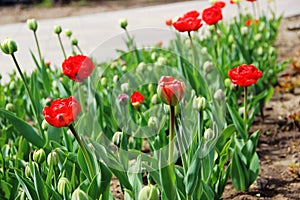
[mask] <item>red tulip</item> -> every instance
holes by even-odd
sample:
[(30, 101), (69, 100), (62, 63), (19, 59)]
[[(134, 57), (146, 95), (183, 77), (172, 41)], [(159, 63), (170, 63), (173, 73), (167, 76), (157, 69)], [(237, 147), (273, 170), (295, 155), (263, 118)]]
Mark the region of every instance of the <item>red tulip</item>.
[(157, 93), (158, 95), (164, 103), (169, 104), (167, 105), (175, 106), (180, 102), (184, 95), (184, 83), (170, 76), (163, 76), (158, 83)]
[(258, 25), (258, 20), (256, 19), (248, 19), (245, 23), (246, 26), (251, 26), (254, 21), (256, 25), (257, 23)]
[(49, 124), (55, 127), (65, 127), (71, 125), (72, 122), (74, 122), (81, 111), (81, 107), (79, 103), (76, 99), (77, 98), (70, 96), (72, 97), (61, 99), (60, 98), (53, 101), (50, 106), (48, 106), (44, 107), (43, 112), (45, 119)]
[(177, 21), (173, 23), (174, 28), (180, 32), (191, 31), (197, 31), (203, 24), (201, 23), (201, 19), (198, 19), (198, 17), (200, 14), (200, 13), (194, 10), (187, 13), (182, 17), (180, 17)]
[(82, 82), (84, 79), (88, 78), (94, 69), (94, 64), (91, 60), (91, 59), (85, 56), (81, 55), (77, 55), (75, 56), (71, 56), (62, 63), (63, 74), (67, 76), (72, 80), (78, 82)]
[(139, 92), (138, 91), (134, 92), (131, 96), (131, 100), (132, 104), (135, 108), (137, 108), (141, 105), (144, 100), (144, 96)]
[(258, 79), (262, 76), (262, 72), (257, 69), (254, 65), (248, 65), (245, 64), (241, 65), (228, 71), (228, 75), (232, 82), (232, 83), (236, 84), (240, 86), (249, 86), (256, 83)]
[(172, 26), (172, 19), (167, 19), (165, 22), (166, 25), (168, 26)]
[(219, 8), (224, 8), (226, 5), (226, 3), (222, 1), (218, 1), (220, 2), (216, 2), (212, 5)]
[(257, 0), (246, 0), (250, 2), (255, 2)]
[(203, 11), (202, 16), (203, 20), (209, 25), (213, 25), (215, 24), (220, 20), (222, 20), (223, 16), (222, 18), (222, 13), (221, 8), (214, 6), (212, 6), (208, 8)]

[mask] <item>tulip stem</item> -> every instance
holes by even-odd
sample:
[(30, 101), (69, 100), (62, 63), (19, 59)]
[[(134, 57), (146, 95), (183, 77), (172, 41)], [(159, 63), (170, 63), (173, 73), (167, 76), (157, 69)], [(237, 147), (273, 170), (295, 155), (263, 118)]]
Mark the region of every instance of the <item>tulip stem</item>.
[(80, 53), (82, 56), (83, 54), (83, 52), (79, 46), (80, 45), (76, 45), (76, 47)]
[(38, 112), (37, 113), (36, 103), (35, 105), (33, 97), (29, 89), (29, 87), (24, 76), (22, 72), (15, 56), (13, 52), (11, 55), (18, 71), (24, 84), (26, 91), (30, 99), (31, 103), (32, 110), (35, 117), (37, 121), (39, 130), (41, 134), (43, 137), (44, 139), (43, 130), (41, 126), (41, 121), (37, 114)]
[(60, 35), (61, 34), (57, 34), (58, 36), (59, 41), (60, 45), (61, 48), (64, 56), (64, 59), (67, 59), (66, 53), (63, 45), (62, 42)]
[(169, 163), (172, 164), (173, 162), (173, 158), (174, 146), (173, 141), (174, 137), (174, 133), (175, 117), (175, 106), (170, 105), (170, 120), (169, 137)]
[(37, 48), (40, 61), (41, 67), (43, 65), (42, 62), (43, 64), (42, 59), (41, 52), (38, 40), (36, 33), (36, 31), (32, 32), (34, 33), (34, 36)]
[(194, 45), (190, 31), (188, 31), (188, 36), (190, 40), (192, 51), (193, 66), (194, 71), (195, 73), (196, 61), (196, 55), (194, 54), (196, 54)]
[(84, 144), (80, 138), (77, 132), (72, 124), (71, 125), (70, 123), (69, 128), (73, 134), (79, 145), (80, 146), (84, 156), (87, 163), (88, 168), (91, 176), (90, 179), (92, 180), (95, 175), (95, 173), (93, 169), (89, 154), (88, 153)]
[(139, 64), (141, 61), (141, 59), (136, 47), (136, 44), (134, 44), (133, 38), (132, 38), (126, 28), (124, 29), (127, 37), (129, 41), (129, 46), (130, 44), (129, 49), (130, 51), (134, 51), (135, 54), (138, 62)]
[(248, 94), (247, 86), (245, 87), (244, 88), (244, 120), (245, 128), (244, 126), (245, 130), (244, 128), (245, 132), (245, 135), (248, 136), (247, 130), (248, 116), (247, 108), (248, 100), (247, 96)]

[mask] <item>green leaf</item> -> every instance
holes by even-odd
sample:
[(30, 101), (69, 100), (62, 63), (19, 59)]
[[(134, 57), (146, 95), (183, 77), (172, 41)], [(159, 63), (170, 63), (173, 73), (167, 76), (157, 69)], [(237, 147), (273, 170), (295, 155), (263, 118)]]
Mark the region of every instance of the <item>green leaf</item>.
[(243, 191), (247, 189), (246, 186), (246, 174), (243, 172), (247, 171), (245, 168), (245, 167), (240, 160), (237, 152), (235, 151), (233, 155), (233, 158), (231, 164), (231, 173), (232, 183), (235, 189), (239, 191)]
[(0, 113), (6, 117), (14, 126), (24, 137), (25, 138), (34, 145), (40, 148), (41, 148), (45, 145), (45, 141), (41, 138), (32, 126), (31, 126), (21, 119), (17, 117), (12, 113), (3, 109), (0, 108)]
[(160, 170), (160, 181), (162, 185), (162, 192), (163, 190), (165, 194), (168, 199), (172, 199), (173, 200), (177, 199), (176, 196), (176, 177), (174, 171), (174, 165), (170, 164), (172, 165), (165, 166), (167, 167), (162, 167)]
[(36, 192), (34, 187), (32, 183), (27, 179), (22, 177), (23, 176), (19, 175), (19, 173), (21, 174), (19, 171), (18, 173), (15, 169), (15, 173), (16, 177), (21, 185), (23, 189), (26, 194), (26, 197), (30, 200), (37, 200), (39, 199)]
[(238, 132), (239, 136), (245, 140), (249, 137), (248, 136), (246, 132), (245, 134), (245, 129), (244, 127), (245, 125), (243, 120), (236, 110), (233, 108), (228, 104), (227, 103), (227, 107), (232, 119), (235, 126)]
[(222, 132), (220, 136), (216, 145), (217, 148), (219, 152), (223, 151), (225, 145), (231, 137), (236, 130), (235, 126), (233, 125), (235, 124), (231, 124), (225, 128)]
[(45, 186), (45, 182), (43, 181), (41, 175), (40, 177), (40, 172), (38, 170), (38, 166), (34, 164), (33, 165), (31, 161), (30, 164), (29, 164), (33, 179), (35, 189), (37, 193), (39, 199), (41, 200), (48, 199), (48, 192), (46, 187)]
[(251, 161), (249, 169), (250, 172), (249, 177), (249, 188), (250, 186), (256, 179), (259, 173), (260, 167), (259, 161), (259, 157), (258, 157), (257, 153), (255, 153)]

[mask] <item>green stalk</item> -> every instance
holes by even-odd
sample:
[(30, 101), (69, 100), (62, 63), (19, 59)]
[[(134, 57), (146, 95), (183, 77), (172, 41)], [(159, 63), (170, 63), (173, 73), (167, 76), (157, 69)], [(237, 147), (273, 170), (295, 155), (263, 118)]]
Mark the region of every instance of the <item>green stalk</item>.
[(36, 31), (32, 32), (34, 33), (34, 36), (37, 48), (40, 61), (41, 67), (43, 64), (42, 63), (42, 59), (41, 52), (38, 40), (36, 33)]
[(95, 173), (93, 169), (91, 161), (85, 146), (81, 139), (80, 138), (77, 132), (72, 124), (68, 126), (70, 127), (69, 128), (73, 134), (79, 145), (82, 151), (88, 166), (89, 171), (91, 175), (91, 178), (92, 180), (95, 175)]
[(76, 47), (80, 53), (82, 56), (83, 54), (83, 52), (79, 46), (80, 45), (76, 45)]
[(133, 40), (130, 35), (126, 28), (124, 29), (127, 37), (130, 42), (130, 49), (128, 50), (134, 51), (138, 62), (139, 64), (141, 61), (140, 55), (138, 53), (136, 46), (133, 41)]
[(173, 160), (174, 144), (173, 146), (174, 133), (175, 117), (175, 106), (170, 105), (170, 119), (169, 136), (169, 163), (172, 164), (173, 164)]
[(25, 88), (30, 99), (31, 103), (32, 110), (35, 117), (37, 121), (39, 130), (43, 138), (44, 138), (42, 126), (41, 128), (41, 121), (37, 114), (38, 113), (37, 110), (36, 105), (35, 105), (33, 97), (29, 89), (29, 87), (21, 70), (16, 58), (14, 54), (12, 53), (11, 55), (18, 71), (25, 86)]
[(196, 57), (195, 53), (196, 55), (195, 50), (194, 43), (193, 42), (190, 31), (188, 31), (188, 36), (190, 40), (192, 50), (192, 54), (193, 62), (194, 69), (195, 71), (196, 63)]
[(244, 87), (244, 121), (245, 127), (244, 127), (246, 138), (248, 135), (247, 130), (248, 114), (247, 110), (248, 98), (247, 99), (248, 92), (247, 87)]
[(67, 57), (64, 49), (60, 35), (61, 34), (57, 34), (58, 36), (59, 41), (60, 45), (61, 48), (64, 56), (64, 59), (67, 59)]
[[(186, 175), (188, 168), (187, 158), (186, 155), (185, 150), (182, 143), (183, 143), (183, 131), (180, 131), (178, 124), (177, 122), (176, 124), (176, 128), (178, 135), (177, 133), (178, 141), (178, 145), (180, 150), (181, 156), (184, 172)], [(181, 124), (183, 123), (181, 120)]]

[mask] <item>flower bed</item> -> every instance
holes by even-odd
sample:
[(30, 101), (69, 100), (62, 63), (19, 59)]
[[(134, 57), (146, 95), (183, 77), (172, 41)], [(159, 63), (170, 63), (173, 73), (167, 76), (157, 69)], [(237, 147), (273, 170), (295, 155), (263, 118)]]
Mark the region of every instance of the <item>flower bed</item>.
[[(72, 33), (69, 29), (65, 33), (70, 39), (73, 51), (71, 56), (67, 56), (61, 41), (62, 30), (60, 26), (54, 27), (64, 58), (62, 69), (51, 68), (51, 64), (44, 61), (43, 54), (39, 49), (37, 32), (39, 24), (33, 19), (27, 21), (29, 28), (33, 33), (39, 55), (32, 54), (37, 69), (29, 76), (23, 73), (20, 65), (17, 60), (17, 45), (12, 39), (7, 39), (1, 43), (1, 50), (11, 57), (21, 77), (17, 79), (13, 73), (8, 84), (0, 86), (0, 91), (4, 94), (0, 102), (0, 108), (2, 130), (1, 139), (1, 194), (3, 198), (56, 199), (114, 199), (109, 189), (113, 175), (119, 180), (125, 199), (221, 199), (229, 177), (235, 189), (239, 191), (248, 191), (251, 185), (257, 178), (259, 171), (259, 160), (256, 150), (260, 131), (249, 131), (257, 114), (264, 118), (263, 108), (273, 95), (278, 73), (284, 69), (286, 62), (276, 63), (277, 53), (273, 46), (281, 18), (276, 18), (272, 11), (270, 17), (262, 15), (258, 16), (257, 9), (253, 9), (253, 14), (240, 14), (230, 23), (222, 22), (222, 9), (226, 4), (218, 2), (203, 10), (202, 15), (195, 9), (174, 20), (167, 20), (166, 24), (176, 36), (167, 48), (162, 48), (159, 44), (149, 48), (138, 48), (133, 37), (127, 29), (128, 23), (126, 19), (120, 20), (120, 27), (125, 30), (127, 50), (120, 50), (118, 59), (103, 63), (93, 63), (93, 59), (83, 55), (76, 39), (72, 39)], [(201, 30), (205, 25), (209, 28), (205, 35)], [(231, 6), (239, 6), (239, 1), (233, 1)], [(248, 3), (256, 8), (256, 1)]]

